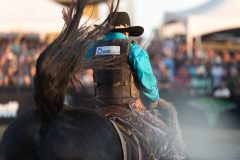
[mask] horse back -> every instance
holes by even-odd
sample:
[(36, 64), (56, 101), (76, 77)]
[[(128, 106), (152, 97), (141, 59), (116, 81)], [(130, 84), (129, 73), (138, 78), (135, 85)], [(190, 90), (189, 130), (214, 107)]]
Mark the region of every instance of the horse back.
[(25, 114), (16, 119), (15, 121), (10, 124), (4, 133), (1, 141), (0, 148), (0, 156), (1, 160), (37, 160), (38, 155), (37, 154), (38, 147), (39, 141), (39, 133), (40, 123), (36, 111), (32, 111), (30, 112)]
[(121, 160), (123, 156), (122, 157), (122, 152), (121, 143), (118, 135), (116, 131), (108, 119), (99, 115), (95, 111), (82, 108), (78, 109), (74, 109), (66, 110), (59, 115), (57, 119), (56, 119), (50, 124), (47, 132), (44, 136), (42, 140), (41, 147), (40, 151), (41, 159), (48, 160), (77, 160), (75, 159), (84, 160)]

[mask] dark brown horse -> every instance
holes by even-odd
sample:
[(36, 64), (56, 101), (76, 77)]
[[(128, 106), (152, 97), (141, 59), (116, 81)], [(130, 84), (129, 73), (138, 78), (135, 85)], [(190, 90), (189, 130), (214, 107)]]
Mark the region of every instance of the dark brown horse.
[[(74, 108), (64, 105), (64, 96), (69, 85), (74, 79), (74, 75), (83, 69), (83, 57), (86, 49), (91, 40), (99, 38), (109, 31), (111, 23), (111, 19), (109, 17), (100, 25), (93, 29), (85, 25), (79, 27), (79, 23), (82, 16), (83, 10), (87, 0), (78, 0), (76, 5), (72, 5), (71, 9), (68, 13), (64, 29), (54, 42), (50, 44), (40, 56), (36, 64), (37, 71), (34, 83), (34, 99), (37, 106), (37, 110), (28, 113), (18, 118), (8, 127), (3, 136), (0, 148), (0, 156), (1, 160), (104, 160), (139, 159), (137, 144), (131, 139), (126, 138), (129, 144), (135, 144), (128, 148), (128, 156), (124, 158), (122, 145), (118, 134), (116, 130), (108, 119), (92, 110), (84, 108)], [(119, 1), (115, 2), (110, 5), (110, 14), (115, 14)], [(146, 159), (143, 154), (142, 159)]]

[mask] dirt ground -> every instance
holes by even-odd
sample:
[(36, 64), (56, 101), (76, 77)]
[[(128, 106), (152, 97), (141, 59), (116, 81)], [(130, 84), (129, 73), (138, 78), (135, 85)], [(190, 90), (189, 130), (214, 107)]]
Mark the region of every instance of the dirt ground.
[(183, 133), (185, 142), (187, 146), (188, 152), (191, 160), (239, 160), (240, 158), (240, 130), (238, 129), (217, 129), (209, 128), (205, 127), (207, 128), (183, 128)]

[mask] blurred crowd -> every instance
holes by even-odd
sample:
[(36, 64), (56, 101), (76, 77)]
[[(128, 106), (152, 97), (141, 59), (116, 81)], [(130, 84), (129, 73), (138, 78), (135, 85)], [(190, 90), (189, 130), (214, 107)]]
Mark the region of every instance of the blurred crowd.
[[(147, 49), (152, 65), (153, 71), (157, 79), (160, 92), (169, 92), (184, 93), (193, 96), (211, 96), (219, 98), (224, 98), (237, 100), (240, 99), (240, 51), (220, 50), (209, 49), (201, 50), (197, 50), (196, 47), (192, 55), (187, 54), (187, 47), (185, 41), (164, 40), (166, 41), (153, 41)], [(36, 61), (41, 52), (46, 48), (47, 44), (46, 42), (40, 42), (39, 39), (25, 38), (20, 39), (0, 39), (0, 87), (8, 87), (12, 86), (16, 87), (29, 87), (33, 86), (33, 79), (36, 71), (35, 66)], [(88, 83), (92, 85), (92, 70), (88, 70), (83, 73), (82, 74), (80, 81)], [(93, 94), (93, 90), (88, 91)]]
[(40, 42), (39, 39), (35, 38), (30, 38), (24, 37), (26, 38), (1, 38), (0, 41), (0, 87), (12, 87), (10, 86), (19, 87), (28, 87), (33, 85), (33, 78), (35, 74), (36, 71), (35, 66), (36, 61), (38, 57), (42, 51), (46, 46), (46, 42)]
[(195, 48), (192, 55), (187, 54), (187, 46), (184, 41), (180, 42), (175, 41), (171, 40), (166, 40), (160, 43), (153, 41), (148, 48), (148, 52), (151, 60), (154, 73), (157, 79), (159, 88), (161, 92), (169, 92), (173, 91), (177, 93), (181, 93), (183, 92), (192, 96), (212, 96), (218, 98), (222, 98), (238, 100), (240, 97), (240, 51), (220, 50), (209, 49), (199, 50)]

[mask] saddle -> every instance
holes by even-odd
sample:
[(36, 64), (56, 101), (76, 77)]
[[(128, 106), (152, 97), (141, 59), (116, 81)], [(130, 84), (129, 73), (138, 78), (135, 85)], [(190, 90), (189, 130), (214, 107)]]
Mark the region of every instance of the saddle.
[(131, 159), (146, 160), (144, 159), (153, 160), (157, 160), (161, 158), (168, 157), (170, 150), (169, 152), (168, 140), (169, 130), (166, 124), (158, 118), (153, 114), (146, 110), (144, 106), (138, 105), (141, 104), (138, 100), (128, 105), (122, 105), (101, 106), (96, 109), (99, 114), (108, 118), (116, 130), (118, 134), (121, 141), (124, 159), (125, 160)]

